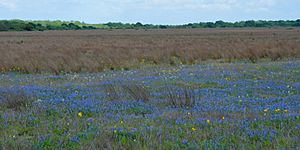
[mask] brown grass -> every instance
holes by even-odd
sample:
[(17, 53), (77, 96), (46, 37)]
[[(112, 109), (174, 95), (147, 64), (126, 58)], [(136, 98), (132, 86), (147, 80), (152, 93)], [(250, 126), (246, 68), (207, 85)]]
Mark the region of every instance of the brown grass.
[(0, 71), (7, 71), (11, 70), (27, 72), (51, 72), (55, 73), (66, 72), (97, 72), (106, 69), (113, 69), (135, 67), (144, 64), (176, 64), (178, 63), (191, 64), (210, 59), (221, 59), (230, 61), (236, 59), (246, 59), (254, 62), (258, 59), (263, 58), (269, 58), (273, 60), (289, 57), (300, 57), (300, 28), (291, 29), (283, 28), (278, 29), (203, 29), (147, 30), (103, 30), (81, 31), (56, 31), (34, 32), (0, 32)]

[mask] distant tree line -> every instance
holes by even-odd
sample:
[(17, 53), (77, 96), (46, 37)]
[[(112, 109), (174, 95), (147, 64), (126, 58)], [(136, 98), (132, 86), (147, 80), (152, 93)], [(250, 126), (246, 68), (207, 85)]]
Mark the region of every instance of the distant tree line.
[(244, 28), (249, 27), (253, 28), (258, 27), (300, 27), (300, 19), (296, 20), (288, 20), (270, 21), (266, 21), (262, 20), (256, 21), (252, 20), (235, 22), (223, 22), (225, 21), (208, 22), (192, 23), (181, 25), (163, 25), (143, 24), (139, 22), (133, 24), (127, 23), (114, 23), (110, 22), (105, 24), (87, 24), (83, 22), (79, 22), (77, 21), (73, 22), (55, 21), (34, 21), (12, 20), (0, 20), (0, 31), (33, 31), (56, 30), (80, 30), (103, 29), (157, 29), (180, 28)]
[(96, 29), (98, 28), (92, 25), (83, 24), (79, 24), (75, 22), (63, 22), (59, 21), (57, 24), (57, 21), (33, 21), (33, 22), (18, 20), (0, 20), (0, 31), (35, 31), (54, 30), (73, 30), (92, 29)]

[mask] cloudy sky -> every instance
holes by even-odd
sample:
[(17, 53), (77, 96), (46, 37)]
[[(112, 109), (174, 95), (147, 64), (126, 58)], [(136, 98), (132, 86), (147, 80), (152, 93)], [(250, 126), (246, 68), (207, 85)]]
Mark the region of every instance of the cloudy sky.
[(64, 20), (68, 21), (73, 20), (83, 21), (89, 23), (123, 22), (133, 23), (137, 22), (159, 24), (181, 24), (193, 22), (202, 22), (222, 20), (226, 21), (255, 20), (279, 20), (296, 19), (300, 18), (300, 0), (0, 0), (0, 19), (14, 19), (37, 20)]

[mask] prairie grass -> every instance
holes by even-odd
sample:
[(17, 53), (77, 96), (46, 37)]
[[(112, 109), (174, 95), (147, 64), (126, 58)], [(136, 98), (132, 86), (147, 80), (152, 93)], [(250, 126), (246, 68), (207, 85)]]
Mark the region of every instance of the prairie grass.
[(195, 64), (203, 61), (216, 59), (228, 62), (239, 60), (247, 60), (255, 63), (260, 59), (270, 59), (274, 61), (285, 58), (300, 57), (300, 28), (294, 28), (290, 29), (282, 28), (277, 28), (271, 29), (263, 28), (259, 29), (188, 29), (146, 30), (104, 30), (82, 31), (56, 31), (34, 32), (0, 32), (0, 71), (3, 72), (13, 71), (27, 73), (32, 73), (51, 72), (55, 74), (59, 74), (69, 72), (98, 72), (106, 70), (127, 69), (139, 67), (145, 65), (150, 65), (165, 64), (169, 65), (186, 64)]

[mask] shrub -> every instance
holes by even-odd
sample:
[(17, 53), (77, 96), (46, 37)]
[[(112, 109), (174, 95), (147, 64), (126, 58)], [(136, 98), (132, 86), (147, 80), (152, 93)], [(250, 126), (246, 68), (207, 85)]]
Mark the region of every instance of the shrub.
[(20, 110), (25, 109), (31, 107), (33, 102), (33, 97), (30, 96), (25, 93), (24, 91), (20, 90), (9, 90), (5, 91), (1, 91), (0, 94), (0, 109), (12, 109), (18, 111), (22, 111)]
[(127, 83), (129, 84), (125, 84), (121, 86), (122, 90), (127, 93), (128, 93), (131, 98), (138, 101), (142, 101), (146, 102), (149, 101), (150, 97), (150, 93), (144, 85), (135, 83)]
[(197, 96), (197, 95), (191, 87), (192, 86), (186, 86), (182, 88), (183, 87), (170, 86), (166, 86), (165, 89), (167, 100), (172, 106), (177, 107), (192, 107), (196, 104), (195, 103), (199, 96)]
[(108, 84), (107, 84), (104, 86), (105, 92), (109, 100), (120, 100), (122, 97), (124, 100), (124, 97), (129, 97), (134, 100), (141, 101), (145, 101), (143, 102), (149, 101), (150, 97), (150, 93), (147, 89), (143, 84), (135, 83), (128, 83), (124, 84), (116, 83)]
[(120, 98), (119, 91), (120, 93), (120, 91), (119, 87), (115, 84), (107, 84), (104, 86), (105, 92), (109, 100), (119, 100)]

